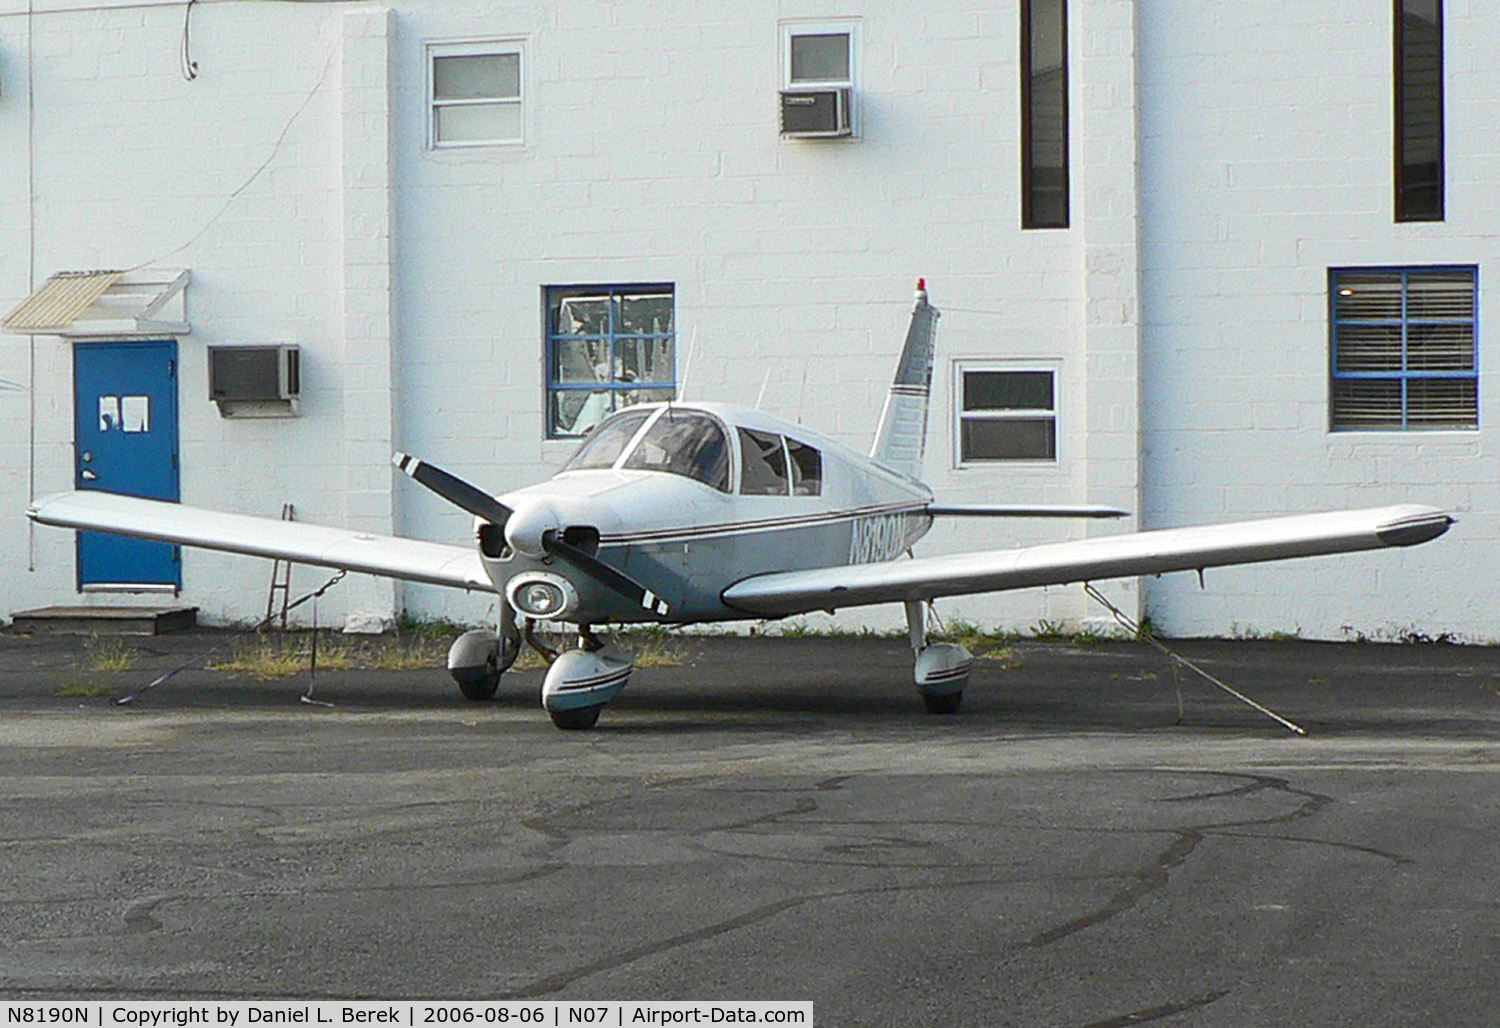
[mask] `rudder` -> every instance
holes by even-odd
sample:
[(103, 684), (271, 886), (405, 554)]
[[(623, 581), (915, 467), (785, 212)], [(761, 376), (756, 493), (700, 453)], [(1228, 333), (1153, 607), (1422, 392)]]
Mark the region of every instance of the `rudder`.
[(918, 281), (911, 318), (897, 371), (883, 409), (870, 455), (873, 460), (890, 470), (914, 480), (921, 480), (931, 385), (936, 328), (939, 312), (929, 304), (924, 279)]

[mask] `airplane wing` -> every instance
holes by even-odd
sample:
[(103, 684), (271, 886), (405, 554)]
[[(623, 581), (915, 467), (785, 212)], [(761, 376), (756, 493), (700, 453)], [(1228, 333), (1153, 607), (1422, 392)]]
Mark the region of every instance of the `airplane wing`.
[(95, 491), (54, 494), (31, 504), (27, 515), (39, 523), (57, 527), (108, 532), (178, 544), (367, 573), (444, 586), (491, 592), (495, 591), (474, 548), (196, 508), (173, 503)]
[(884, 602), (913, 600), (1059, 584), (1418, 544), (1440, 536), (1455, 520), (1439, 509), (1420, 505), (1399, 505), (1378, 508), (1322, 513), (1108, 536), (1076, 541), (891, 562), (772, 573), (748, 577), (724, 591), (723, 602), (750, 614), (775, 617)]

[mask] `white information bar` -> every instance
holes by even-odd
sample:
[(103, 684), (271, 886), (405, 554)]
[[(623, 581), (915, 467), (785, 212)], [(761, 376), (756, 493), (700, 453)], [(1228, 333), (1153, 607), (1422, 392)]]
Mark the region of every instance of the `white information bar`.
[(193, 1025), (220, 1028), (266, 1028), (279, 1025), (310, 1026), (394, 1025), (409, 1028), (454, 1028), (458, 1026), (540, 1026), (547, 1028), (659, 1026), (736, 1025), (814, 1025), (812, 1001), (485, 1001), (247, 1001), (50, 1001), (0, 1002), (0, 1027), (82, 1025), (91, 1028), (188, 1028)]

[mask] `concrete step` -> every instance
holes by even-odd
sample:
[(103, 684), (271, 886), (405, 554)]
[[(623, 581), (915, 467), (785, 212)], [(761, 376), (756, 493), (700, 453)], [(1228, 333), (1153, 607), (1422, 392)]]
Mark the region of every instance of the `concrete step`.
[(123, 635), (156, 635), (196, 627), (197, 607), (128, 607), (53, 606), (12, 613), (13, 630), (38, 633)]

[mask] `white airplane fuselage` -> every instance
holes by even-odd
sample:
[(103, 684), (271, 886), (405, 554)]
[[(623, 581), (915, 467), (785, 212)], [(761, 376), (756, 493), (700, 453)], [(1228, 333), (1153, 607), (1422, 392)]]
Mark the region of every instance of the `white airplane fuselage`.
[[(929, 530), (931, 493), (924, 485), (896, 474), (838, 442), (764, 412), (718, 404), (675, 404), (655, 410), (633, 440), (638, 446), (656, 418), (679, 412), (706, 415), (722, 428), (729, 448), (726, 488), (675, 473), (626, 467), (635, 446), (627, 446), (610, 467), (564, 470), (549, 480), (497, 497), (515, 512), (512, 539), (551, 529), (583, 542), (600, 560), (643, 584), (665, 603), (666, 612), (642, 607), (526, 544), (481, 547), (485, 570), (503, 596), (516, 576), (543, 574), (564, 577), (577, 592), (577, 604), (565, 620), (588, 624), (616, 622), (692, 622), (743, 619), (749, 615), (722, 602), (723, 590), (750, 575), (889, 560), (906, 552)], [(820, 453), (821, 477), (814, 492), (805, 485), (800, 496), (790, 486), (784, 495), (751, 495), (742, 430), (789, 439)]]

